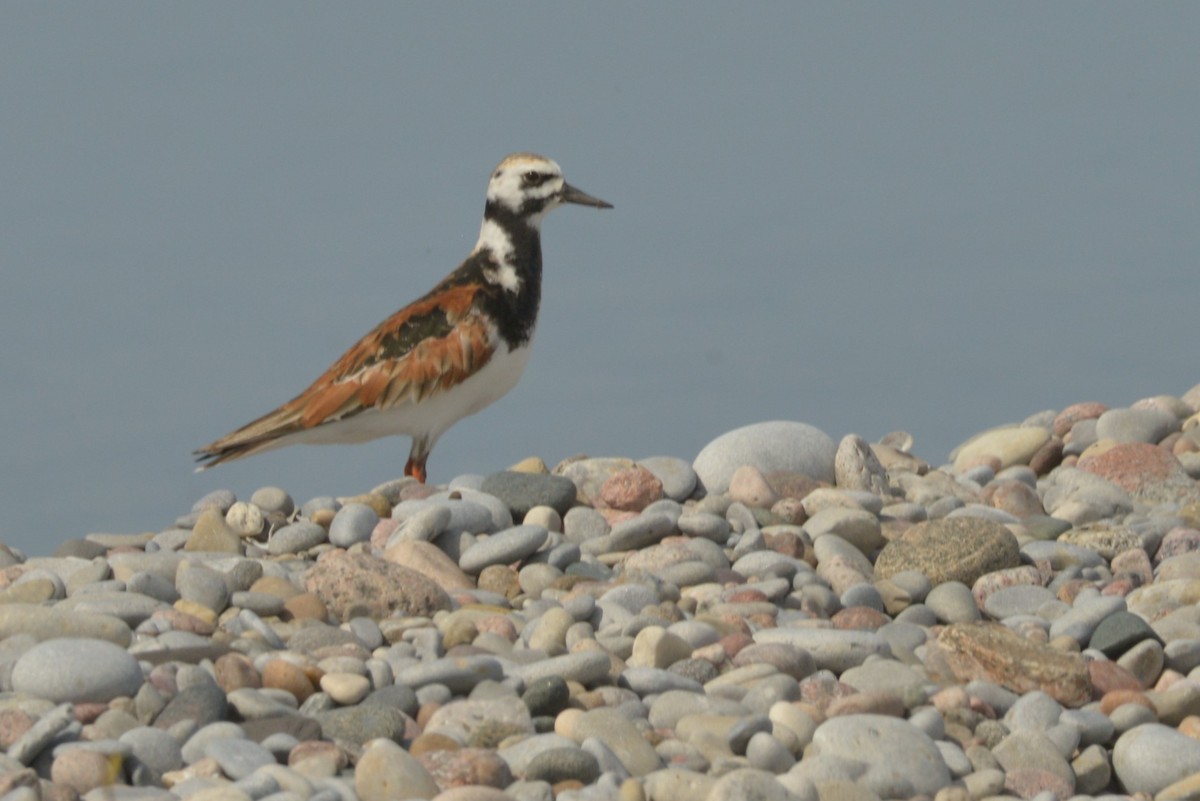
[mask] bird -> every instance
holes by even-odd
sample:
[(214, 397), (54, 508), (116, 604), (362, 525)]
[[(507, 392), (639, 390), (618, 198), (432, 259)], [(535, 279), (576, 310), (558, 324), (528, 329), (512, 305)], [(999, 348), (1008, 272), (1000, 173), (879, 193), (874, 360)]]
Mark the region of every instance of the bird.
[(428, 458), (440, 436), (462, 418), (475, 414), (513, 389), (526, 366), (539, 312), (542, 276), (540, 227), (547, 213), (566, 203), (609, 209), (613, 206), (568, 184), (557, 162), (529, 152), (506, 155), (490, 175), (482, 224), (476, 244), (464, 261), (425, 295), (391, 315), (352, 346), (305, 390), (274, 410), (196, 451), (197, 472), (237, 459), (296, 444), (359, 443), (390, 435), (409, 435), (413, 441), (403, 473), (425, 484)]

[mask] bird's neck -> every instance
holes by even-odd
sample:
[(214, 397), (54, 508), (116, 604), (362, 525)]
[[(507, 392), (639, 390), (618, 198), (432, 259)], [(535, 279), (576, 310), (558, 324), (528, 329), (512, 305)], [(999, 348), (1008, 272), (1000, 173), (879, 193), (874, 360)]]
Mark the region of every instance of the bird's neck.
[(511, 343), (524, 344), (531, 338), (540, 302), (542, 261), (538, 220), (520, 216), (500, 205), (489, 202), (473, 254), (483, 262), (483, 277), (493, 289), (487, 295), (501, 334)]

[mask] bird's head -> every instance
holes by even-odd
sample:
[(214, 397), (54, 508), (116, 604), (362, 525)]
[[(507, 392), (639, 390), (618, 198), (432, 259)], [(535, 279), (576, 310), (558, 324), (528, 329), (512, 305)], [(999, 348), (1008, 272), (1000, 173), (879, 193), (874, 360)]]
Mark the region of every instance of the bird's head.
[(565, 182), (560, 166), (551, 159), (528, 153), (518, 153), (507, 156), (492, 172), (487, 191), (487, 202), (503, 208), (510, 213), (527, 220), (536, 227), (548, 212), (560, 205), (568, 203), (594, 206), (598, 208), (612, 208), (611, 204), (591, 196)]

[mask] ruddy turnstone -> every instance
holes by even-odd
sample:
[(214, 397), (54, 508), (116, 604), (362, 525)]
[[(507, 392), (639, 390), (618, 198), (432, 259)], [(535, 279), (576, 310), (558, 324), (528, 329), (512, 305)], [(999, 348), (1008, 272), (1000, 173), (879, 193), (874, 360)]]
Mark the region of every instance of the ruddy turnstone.
[(508, 156), (494, 169), (488, 185), (484, 217), (477, 243), (465, 261), (424, 296), (389, 317), (354, 345), (309, 387), (287, 403), (195, 452), (201, 470), (232, 460), (294, 444), (354, 443), (402, 433), (413, 438), (404, 473), (425, 482), (427, 460), (437, 439), (457, 421), (486, 407), (512, 389), (525, 367), (535, 327), (540, 298), (542, 267), (539, 227), (547, 212), (567, 202), (609, 209), (613, 206), (565, 183), (559, 164), (542, 156), (522, 152)]

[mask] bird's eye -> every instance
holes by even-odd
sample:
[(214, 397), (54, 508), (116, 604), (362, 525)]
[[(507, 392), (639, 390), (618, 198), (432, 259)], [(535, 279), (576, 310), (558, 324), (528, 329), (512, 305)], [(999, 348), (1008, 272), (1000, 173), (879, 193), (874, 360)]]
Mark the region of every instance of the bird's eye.
[(545, 182), (548, 177), (547, 175), (534, 171), (529, 171), (524, 174), (523, 177), (525, 183), (531, 186), (538, 186)]

